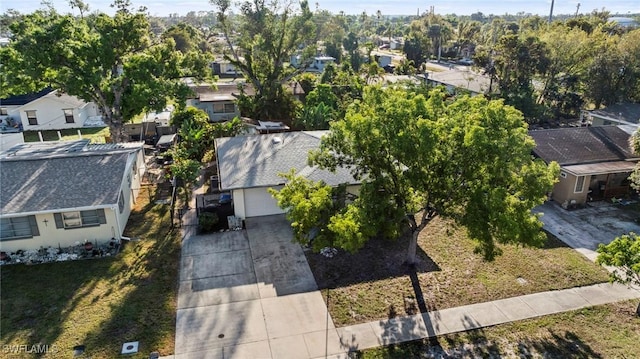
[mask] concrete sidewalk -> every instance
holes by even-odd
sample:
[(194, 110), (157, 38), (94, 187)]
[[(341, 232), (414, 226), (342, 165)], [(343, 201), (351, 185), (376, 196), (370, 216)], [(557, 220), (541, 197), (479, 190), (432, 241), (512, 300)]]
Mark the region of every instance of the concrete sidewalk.
[(336, 329), (344, 350), (359, 350), (453, 333), (470, 330), (562, 312), (598, 305), (616, 302), (629, 299), (640, 299), (640, 291), (618, 284), (610, 284), (607, 283), (555, 291), (542, 292), (528, 295), (452, 308), (426, 313), (355, 325)]

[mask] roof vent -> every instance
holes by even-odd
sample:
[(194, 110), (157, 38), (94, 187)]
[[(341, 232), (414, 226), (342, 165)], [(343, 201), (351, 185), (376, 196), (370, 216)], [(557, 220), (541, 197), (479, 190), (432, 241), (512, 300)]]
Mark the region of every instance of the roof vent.
[(275, 137), (272, 139), (272, 143), (274, 144), (278, 144), (282, 143), (282, 138), (280, 137)]

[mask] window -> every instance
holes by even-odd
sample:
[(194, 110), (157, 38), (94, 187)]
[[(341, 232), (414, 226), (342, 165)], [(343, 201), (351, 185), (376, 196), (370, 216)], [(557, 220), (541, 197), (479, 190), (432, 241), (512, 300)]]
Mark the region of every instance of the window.
[(75, 122), (74, 119), (73, 109), (65, 109), (63, 110), (66, 123), (73, 123)]
[(574, 192), (577, 193), (581, 193), (583, 190), (585, 177), (583, 176), (578, 176), (577, 178)]
[(6, 107), (0, 107), (0, 116), (1, 114), (3, 116), (8, 115), (8, 111)]
[(38, 125), (36, 114), (36, 111), (32, 110), (27, 110), (29, 111), (25, 111), (29, 125)]
[(97, 209), (99, 210), (75, 211), (71, 212), (55, 213), (54, 216), (57, 228), (71, 229), (92, 226), (96, 226), (102, 224), (106, 224), (106, 219), (104, 209)]
[(235, 105), (232, 103), (214, 103), (213, 106), (213, 112), (216, 113), (234, 113), (235, 111)]
[(119, 208), (119, 212), (122, 213), (123, 213), (124, 207), (124, 198), (123, 191), (121, 190), (118, 203)]
[(8, 240), (30, 238), (34, 236), (39, 236), (39, 232), (35, 216), (25, 216), (27, 217), (4, 218), (0, 219), (0, 240)]

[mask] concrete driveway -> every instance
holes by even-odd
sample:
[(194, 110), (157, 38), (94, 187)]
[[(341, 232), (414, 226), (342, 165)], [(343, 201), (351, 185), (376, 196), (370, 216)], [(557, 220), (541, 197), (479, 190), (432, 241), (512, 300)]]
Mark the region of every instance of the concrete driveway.
[(639, 218), (638, 214), (623, 207), (618, 207), (606, 202), (591, 202), (588, 207), (569, 211), (562, 208), (554, 202), (548, 202), (535, 208), (534, 212), (543, 213), (542, 220), (544, 224), (544, 228), (564, 242), (595, 262), (597, 255), (595, 251), (600, 243), (607, 244), (620, 235), (630, 232), (640, 233), (640, 227), (635, 220)]
[(343, 353), (336, 331), (300, 246), (291, 242), (292, 236), (291, 228), (283, 216), (269, 216), (246, 220), (246, 231), (226, 232), (186, 238), (183, 243), (177, 317), (175, 358), (314, 358)]

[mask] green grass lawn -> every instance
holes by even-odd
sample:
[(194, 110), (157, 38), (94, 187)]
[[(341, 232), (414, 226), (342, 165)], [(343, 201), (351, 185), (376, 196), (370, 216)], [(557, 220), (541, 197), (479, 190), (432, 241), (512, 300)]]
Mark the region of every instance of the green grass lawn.
[[(81, 128), (82, 138), (86, 139), (90, 139), (92, 143), (105, 143), (105, 137), (108, 137), (110, 132), (108, 127), (103, 127), (99, 128)], [(63, 140), (66, 141), (79, 139), (78, 133), (78, 129), (65, 129), (60, 131)], [(57, 141), (60, 139), (56, 130), (49, 130), (45, 131), (41, 131), (44, 141)], [(39, 142), (40, 140), (38, 133), (40, 131), (23, 131), (25, 142)]]
[(437, 342), (422, 340), (366, 350), (356, 353), (353, 357), (363, 359), (386, 358), (408, 359), (415, 358), (576, 358), (637, 358), (639, 354), (640, 332), (640, 318), (633, 315), (638, 301), (628, 301), (588, 308), (505, 324), (492, 327), (438, 337)]
[[(39, 344), (53, 346), (59, 351), (44, 356), (48, 358), (68, 358), (72, 356), (72, 348), (77, 345), (86, 345), (85, 358), (118, 358), (123, 342), (140, 341), (140, 352), (135, 358), (148, 358), (150, 352), (159, 351), (161, 355), (173, 354), (174, 350), (175, 322), (178, 271), (180, 256), (180, 234), (169, 229), (169, 206), (148, 204), (150, 197), (144, 189), (138, 199), (137, 207), (130, 217), (125, 235), (140, 241), (126, 242), (120, 254), (112, 258), (34, 265), (14, 265), (2, 267), (0, 275), (1, 282), (0, 345), (32, 345)], [(22, 354), (16, 357), (26, 357)]]
[[(492, 262), (485, 262), (480, 255), (474, 253), (474, 242), (467, 237), (464, 230), (453, 228), (449, 223), (436, 218), (419, 236), (418, 262), (415, 273), (402, 264), (406, 255), (406, 242), (370, 241), (364, 249), (353, 255), (341, 252), (329, 260), (318, 254), (307, 253), (307, 257), (317, 282), (320, 288), (331, 288), (329, 309), (336, 326), (343, 326), (415, 313), (495, 300), (538, 292), (595, 284), (608, 281), (608, 272), (550, 235), (545, 248), (527, 248), (511, 245), (500, 246), (504, 253)], [(424, 305), (420, 308), (408, 305), (408, 299), (424, 297)]]

